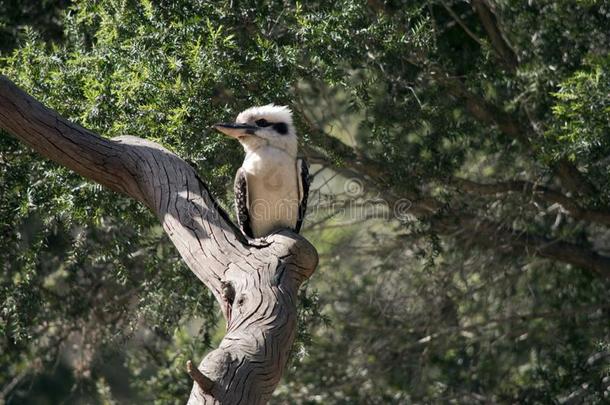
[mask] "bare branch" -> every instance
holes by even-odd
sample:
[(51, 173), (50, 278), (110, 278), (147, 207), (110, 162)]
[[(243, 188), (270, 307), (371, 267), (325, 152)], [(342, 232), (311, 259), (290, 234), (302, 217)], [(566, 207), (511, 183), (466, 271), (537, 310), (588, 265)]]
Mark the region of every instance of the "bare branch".
[[(226, 335), (217, 349), (209, 353), (194, 373), (197, 383), (207, 386), (196, 372), (203, 370), (210, 380), (215, 381), (214, 397), (194, 384), (189, 403), (233, 404), (241, 401), (254, 404), (266, 403), (281, 378), (295, 333), (298, 288), (314, 271), (318, 258), (314, 247), (303, 238), (286, 229), (259, 240), (248, 240), (216, 203), (194, 169), (182, 159), (156, 143), (132, 136), (106, 139), (66, 120), (25, 93), (5, 77), (0, 76), (0, 127), (48, 158), (88, 178), (145, 203), (157, 216), (166, 232), (189, 267), (214, 294), (226, 319), (230, 319)], [(229, 283), (233, 289), (235, 302), (228, 299), (226, 288)]]
[(110, 141), (60, 117), (57, 113), (45, 107), (20, 89), (3, 76), (0, 76), (0, 128), (14, 135), (40, 154), (63, 165), (79, 174), (103, 185), (115, 191), (121, 192), (142, 201), (144, 197), (137, 188), (136, 181), (120, 158), (126, 147), (119, 142)]

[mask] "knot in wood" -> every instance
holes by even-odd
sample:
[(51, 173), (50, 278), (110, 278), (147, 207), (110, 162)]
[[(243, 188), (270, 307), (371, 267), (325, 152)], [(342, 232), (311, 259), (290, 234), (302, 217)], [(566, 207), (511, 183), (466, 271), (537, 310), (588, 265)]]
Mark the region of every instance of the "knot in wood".
[(228, 281), (221, 281), (221, 287), (222, 295), (224, 300), (231, 305), (234, 301), (235, 295), (235, 290), (232, 283)]

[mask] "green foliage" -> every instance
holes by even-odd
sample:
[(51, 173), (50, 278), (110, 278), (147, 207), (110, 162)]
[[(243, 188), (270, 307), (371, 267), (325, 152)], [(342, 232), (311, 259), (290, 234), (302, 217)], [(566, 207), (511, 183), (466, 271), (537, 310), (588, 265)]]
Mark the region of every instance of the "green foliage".
[(610, 141), (608, 137), (608, 121), (610, 117), (610, 101), (608, 97), (608, 90), (610, 86), (610, 59), (606, 57), (591, 61), (586, 70), (578, 71), (561, 83), (558, 91), (553, 93), (557, 103), (551, 108), (555, 119), (554, 125), (549, 134), (560, 146), (558, 153), (561, 156), (566, 156), (573, 161), (592, 161), (594, 165), (598, 159), (602, 159), (610, 154)]
[[(301, 295), (299, 334), (287, 375), (275, 394), (274, 403), (554, 403), (576, 394), (585, 403), (602, 403), (607, 397), (610, 304), (607, 282), (586, 270), (514, 246), (525, 232), (603, 254), (610, 250), (607, 225), (575, 219), (562, 208), (522, 191), (482, 195), (459, 189), (454, 177), (464, 177), (484, 183), (524, 180), (562, 191), (585, 209), (607, 210), (610, 189), (608, 125), (609, 110), (608, 7), (603, 1), (494, 1), (498, 23), (520, 62), (514, 71), (501, 61), (477, 14), (466, 1), (353, 1), (319, 2), (78, 0), (70, 4), (43, 2), (46, 18), (25, 19), (30, 3), (0, 2), (0, 71), (60, 114), (107, 137), (127, 134), (153, 139), (191, 161), (222, 203), (229, 206), (231, 177), (243, 154), (237, 144), (209, 129), (214, 122), (232, 119), (244, 107), (272, 102), (291, 105), (304, 144), (332, 165), (318, 172), (310, 206), (312, 213), (306, 235), (320, 251), (320, 267)], [(84, 403), (183, 403), (192, 383), (183, 371), (187, 359), (198, 361), (221, 333), (213, 297), (186, 268), (151, 214), (143, 206), (105, 190), (37, 156), (6, 134), (0, 137), (0, 388), (16, 382), (5, 399), (9, 403), (34, 402), (39, 399)], [(455, 80), (479, 99), (531, 129), (527, 145), (472, 113), (468, 101), (451, 92), (446, 80)], [(436, 198), (443, 206), (434, 215), (395, 220), (392, 207), (364, 215), (357, 204)], [(563, 191), (553, 170), (566, 157), (599, 192), (584, 197)], [(465, 218), (480, 218), (498, 223), (489, 235), (483, 227), (439, 234), (436, 225)], [(346, 196), (344, 181), (356, 174), (363, 193)]]

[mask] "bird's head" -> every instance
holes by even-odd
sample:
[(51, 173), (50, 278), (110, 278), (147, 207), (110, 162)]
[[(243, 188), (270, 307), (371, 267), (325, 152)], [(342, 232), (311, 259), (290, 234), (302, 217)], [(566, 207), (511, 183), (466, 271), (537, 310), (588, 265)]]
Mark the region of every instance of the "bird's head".
[(213, 127), (221, 132), (238, 140), (247, 152), (255, 150), (260, 147), (269, 146), (283, 150), (292, 156), (296, 157), (298, 145), (296, 134), (292, 120), (292, 111), (286, 106), (278, 106), (270, 104), (264, 106), (256, 107), (252, 107), (242, 112), (238, 115), (235, 123), (218, 123)]

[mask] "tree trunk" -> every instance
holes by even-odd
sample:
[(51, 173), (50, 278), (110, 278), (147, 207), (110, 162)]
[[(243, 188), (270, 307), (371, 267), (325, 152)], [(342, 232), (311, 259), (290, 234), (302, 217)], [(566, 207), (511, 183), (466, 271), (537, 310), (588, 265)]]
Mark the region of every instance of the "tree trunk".
[(295, 333), (297, 291), (302, 282), (313, 274), (318, 260), (316, 249), (302, 237), (287, 230), (256, 240), (246, 238), (213, 199), (193, 168), (180, 158), (156, 143), (139, 138), (128, 136), (106, 139), (64, 119), (25, 93), (5, 77), (0, 76), (0, 127), (46, 157), (74, 171), (115, 191), (123, 193), (144, 203), (156, 214), (170, 238), (189, 267), (213, 293), (219, 303), (227, 322), (227, 333), (217, 349), (210, 352), (196, 369), (189, 364), (189, 373), (195, 381), (188, 404), (261, 404), (267, 402), (279, 381), (284, 369)]

